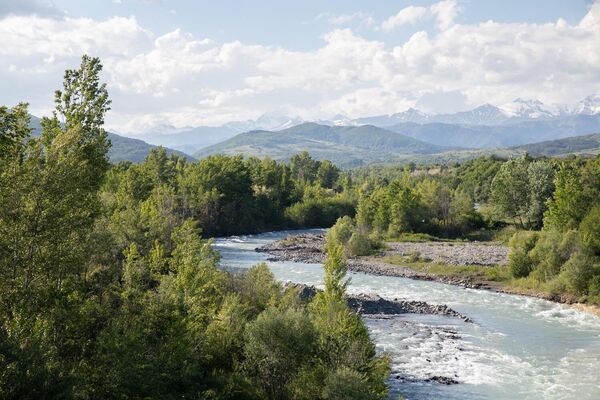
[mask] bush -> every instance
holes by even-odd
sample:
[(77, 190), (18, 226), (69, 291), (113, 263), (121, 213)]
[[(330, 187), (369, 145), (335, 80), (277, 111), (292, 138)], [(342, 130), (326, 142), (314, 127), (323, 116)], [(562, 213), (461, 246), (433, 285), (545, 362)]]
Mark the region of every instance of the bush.
[(581, 251), (576, 251), (564, 265), (561, 274), (565, 280), (568, 291), (578, 295), (583, 295), (587, 293), (590, 281), (594, 272), (593, 262), (594, 262), (593, 258), (589, 255)]
[(512, 276), (516, 278), (527, 277), (534, 267), (534, 263), (529, 254), (530, 251), (534, 248), (539, 236), (536, 232), (522, 231), (524, 232), (518, 232), (514, 234), (509, 243), (510, 250), (509, 255), (509, 270)]
[(535, 277), (538, 281), (543, 282), (549, 281), (560, 273), (562, 265), (568, 260), (571, 255), (576, 240), (576, 234), (574, 235), (572, 231), (564, 235), (557, 231), (545, 231), (540, 233), (533, 249), (529, 252), (529, 256), (533, 264), (536, 266)]
[(588, 298), (589, 302), (597, 304), (600, 304), (600, 274), (594, 276), (589, 280), (588, 285)]
[(347, 244), (346, 250), (350, 255), (357, 256), (364, 256), (372, 254), (374, 251), (374, 247), (370, 239), (366, 236), (358, 232), (354, 232), (349, 240)]
[(600, 255), (600, 204), (593, 207), (580, 224), (579, 230), (582, 243), (595, 254)]
[(254, 383), (268, 394), (267, 398), (288, 398), (288, 384), (303, 365), (315, 352), (317, 341), (317, 333), (313, 324), (305, 311), (296, 309), (288, 309), (284, 311), (276, 308), (270, 308), (263, 312), (254, 322), (249, 324), (246, 331), (244, 350), (245, 359), (243, 365), (244, 370)]
[(331, 198), (311, 199), (304, 200), (289, 207), (285, 210), (284, 214), (286, 218), (293, 226), (309, 228), (322, 228), (329, 227), (335, 224), (336, 220), (341, 217), (346, 215), (353, 216), (355, 211), (354, 204), (349, 200), (338, 197)]
[(379, 397), (373, 393), (364, 376), (358, 372), (348, 368), (341, 368), (330, 372), (325, 380), (325, 386), (323, 389), (323, 393), (322, 398), (329, 400), (344, 400), (348, 399), (361, 400), (373, 400)]
[(340, 218), (336, 221), (335, 225), (330, 228), (327, 233), (327, 242), (335, 245), (339, 245), (346, 246), (356, 229), (354, 222), (349, 216), (345, 216)]

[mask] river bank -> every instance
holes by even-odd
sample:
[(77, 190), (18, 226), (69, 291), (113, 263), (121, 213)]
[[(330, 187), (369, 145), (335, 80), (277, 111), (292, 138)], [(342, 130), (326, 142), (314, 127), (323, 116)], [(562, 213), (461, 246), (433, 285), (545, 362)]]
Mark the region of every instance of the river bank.
[[(443, 242), (409, 243), (395, 243), (387, 243), (387, 249), (374, 256), (351, 258), (347, 260), (349, 271), (358, 272), (375, 275), (400, 277), (428, 281), (434, 281), (466, 288), (486, 290), (502, 293), (528, 296), (565, 304), (582, 311), (600, 316), (600, 306), (579, 303), (571, 296), (542, 292), (510, 285), (507, 276), (506, 266), (508, 259), (508, 247), (497, 244)], [(290, 236), (257, 248), (256, 251), (268, 254), (268, 261), (288, 261), (308, 263), (323, 263), (325, 256), (323, 251), (325, 234), (303, 233)]]
[[(600, 354), (600, 318), (576, 310), (565, 305), (529, 297), (506, 294), (483, 290), (466, 290), (456, 285), (442, 285), (434, 281), (370, 274), (352, 274), (347, 293), (353, 295), (376, 293), (384, 299), (410, 300), (435, 305), (445, 304), (450, 308), (472, 319), (475, 323), (466, 323), (461, 319), (432, 314), (405, 313), (398, 315), (375, 315), (361, 314), (376, 345), (377, 352), (388, 353), (393, 363), (389, 382), (391, 399), (401, 395), (412, 400), (424, 400), (435, 398), (454, 400), (537, 398), (592, 400), (600, 398), (597, 375), (589, 371), (597, 371)], [(313, 258), (313, 263), (287, 261), (269, 262), (273, 255), (255, 250), (290, 236), (307, 233), (321, 234), (324, 230), (273, 232), (257, 235), (227, 237), (215, 240), (214, 246), (221, 254), (221, 264), (224, 268), (245, 269), (266, 261), (276, 279), (284, 283), (323, 287), (323, 266)], [(453, 266), (457, 268), (474, 268), (477, 266)], [(441, 384), (451, 382), (459, 384)]]

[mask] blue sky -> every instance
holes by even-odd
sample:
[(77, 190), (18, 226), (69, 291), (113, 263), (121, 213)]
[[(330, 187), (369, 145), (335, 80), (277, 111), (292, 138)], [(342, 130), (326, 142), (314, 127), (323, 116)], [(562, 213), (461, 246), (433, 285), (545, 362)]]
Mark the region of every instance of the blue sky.
[(188, 126), (217, 125), (232, 121), (258, 118), (265, 113), (310, 119), (329, 118), (337, 114), (353, 117), (392, 113), (415, 107), (431, 113), (461, 111), (486, 103), (504, 105), (517, 98), (538, 99), (548, 104), (571, 104), (600, 91), (600, 3), (589, 0), (511, 0), (293, 1), (73, 0), (0, 0), (0, 104), (10, 105), (22, 100), (30, 101), (32, 113), (46, 115), (52, 110), (52, 92), (60, 85), (63, 69), (76, 67), (82, 53), (99, 56), (105, 67), (104, 75), (114, 106), (107, 118), (109, 128), (134, 135), (145, 133), (158, 125)]
[[(328, 17), (361, 13), (379, 22), (407, 6), (430, 6), (438, 1), (395, 1), (383, 0), (375, 1), (343, 0), (331, 1), (305, 0), (301, 1), (261, 0), (220, 0), (216, 1), (196, 0), (123, 0), (116, 2), (112, 0), (54, 0), (55, 6), (72, 16), (104, 19), (115, 15), (126, 16), (134, 15), (142, 25), (161, 35), (177, 28), (201, 37), (208, 37), (221, 41), (242, 40), (249, 43), (280, 46), (298, 50), (308, 50), (318, 48), (322, 43), (320, 36), (332, 27)], [(590, 2), (585, 0), (467, 0), (460, 2), (464, 12), (456, 19), (464, 24), (490, 20), (501, 22), (553, 22), (560, 18), (572, 23), (579, 21), (585, 14)], [(387, 41), (404, 40), (414, 31), (413, 26), (400, 29), (392, 35), (386, 35), (362, 25), (357, 17), (352, 22), (343, 25), (354, 27), (368, 38)], [(430, 29), (426, 24), (421, 24), (421, 28)]]

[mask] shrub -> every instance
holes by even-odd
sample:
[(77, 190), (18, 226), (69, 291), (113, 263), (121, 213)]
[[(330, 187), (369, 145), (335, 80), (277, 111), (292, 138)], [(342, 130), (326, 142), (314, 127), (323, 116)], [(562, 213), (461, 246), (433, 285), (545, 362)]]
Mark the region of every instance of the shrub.
[(590, 279), (592, 278), (594, 270), (593, 264), (594, 260), (591, 256), (582, 251), (576, 251), (564, 265), (561, 274), (564, 277), (567, 288), (570, 292), (579, 295), (583, 295), (587, 293)]
[(593, 207), (580, 224), (579, 230), (582, 243), (594, 253), (600, 256), (600, 204)]
[(276, 308), (269, 308), (259, 315), (257, 319), (247, 327), (245, 338), (244, 352), (245, 358), (243, 365), (244, 370), (254, 383), (268, 394), (268, 398), (286, 398), (288, 394), (288, 384), (305, 362), (314, 352), (317, 341), (317, 333), (314, 326), (305, 311), (296, 309), (288, 309), (284, 311)]
[(539, 234), (535, 245), (528, 255), (532, 264), (536, 267), (535, 278), (542, 283), (548, 281), (560, 273), (561, 267), (570, 257), (570, 251), (565, 254), (565, 250), (560, 247), (565, 247), (563, 240), (563, 235), (557, 231), (548, 231)]
[(364, 256), (369, 255), (373, 253), (374, 249), (373, 245), (370, 239), (365, 235), (358, 232), (354, 232), (348, 242), (346, 250), (350, 255), (357, 256)]
[(335, 224), (336, 220), (341, 217), (347, 215), (353, 216), (355, 210), (354, 205), (350, 200), (339, 197), (315, 199), (306, 199), (287, 208), (284, 212), (285, 217), (290, 221), (292, 225), (299, 227), (329, 227)]
[(600, 274), (594, 276), (589, 280), (588, 285), (588, 299), (591, 303), (600, 304)]
[(351, 238), (353, 233), (356, 229), (354, 222), (349, 216), (345, 216), (340, 218), (336, 221), (335, 225), (330, 228), (327, 233), (327, 242), (332, 244), (345, 246)]
[(509, 270), (512, 276), (517, 278), (526, 277), (534, 269), (534, 264), (529, 254), (530, 251), (534, 248), (539, 236), (536, 232), (522, 231), (524, 232), (518, 232), (514, 234), (509, 243), (510, 250), (509, 257)]
[(330, 372), (325, 380), (322, 397), (328, 400), (344, 400), (348, 399), (363, 400), (370, 400), (379, 398), (371, 390), (366, 379), (363, 374), (348, 368), (341, 368)]

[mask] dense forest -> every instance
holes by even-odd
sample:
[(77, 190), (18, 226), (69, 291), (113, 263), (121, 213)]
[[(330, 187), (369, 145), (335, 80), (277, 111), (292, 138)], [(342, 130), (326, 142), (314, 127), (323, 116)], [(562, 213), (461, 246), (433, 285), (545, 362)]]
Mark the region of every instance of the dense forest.
[(0, 109), (0, 399), (72, 398), (341, 399), (379, 399), (387, 396), (388, 357), (378, 356), (361, 318), (347, 307), (344, 297), (346, 268), (340, 245), (331, 244), (325, 266), (326, 288), (310, 302), (300, 300), (295, 290), (277, 283), (266, 265), (258, 265), (244, 273), (231, 274), (218, 268), (219, 256), (203, 237), (286, 226), (333, 223), (338, 216), (353, 212), (352, 203), (337, 184), (340, 171), (329, 162), (315, 162), (304, 154), (285, 165), (266, 160), (213, 157), (191, 164), (158, 148), (143, 163), (110, 165), (107, 154), (110, 144), (102, 125), (110, 104), (106, 86), (99, 81), (100, 60), (84, 56), (80, 69), (65, 72), (63, 90), (57, 91), (55, 116), (42, 120), (42, 137), (31, 137), (27, 104)]
[(353, 172), (351, 176), (356, 188), (357, 206), (355, 219), (341, 218), (333, 229), (338, 232), (336, 241), (346, 246), (347, 255), (364, 255), (374, 252), (383, 240), (434, 240), (438, 238), (472, 240), (494, 240), (507, 241), (510, 247), (508, 271), (515, 286), (538, 290), (559, 296), (566, 296), (567, 300), (600, 304), (600, 158), (534, 159), (526, 155), (518, 159), (505, 160), (492, 157), (474, 159), (459, 165), (437, 166), (374, 167)]

